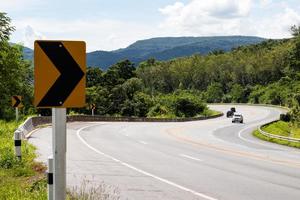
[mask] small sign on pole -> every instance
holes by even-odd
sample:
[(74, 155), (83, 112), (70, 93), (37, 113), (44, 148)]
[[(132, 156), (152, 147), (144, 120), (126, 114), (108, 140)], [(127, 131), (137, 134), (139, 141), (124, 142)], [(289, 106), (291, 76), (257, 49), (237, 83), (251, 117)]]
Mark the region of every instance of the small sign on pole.
[(94, 116), (94, 110), (96, 109), (96, 105), (94, 104), (92, 104), (91, 107), (92, 112), (92, 116)]
[(85, 41), (45, 41), (39, 40), (34, 42), (35, 83), (34, 92), (35, 90), (34, 101), (35, 106), (41, 108), (52, 108), (52, 118), (53, 164), (53, 195), (48, 195), (56, 200), (65, 199), (66, 197), (66, 118), (66, 108), (77, 107), (81, 107), (85, 106), (85, 91), (86, 51)]
[(18, 121), (19, 117), (19, 108), (23, 107), (22, 100), (22, 96), (21, 96), (16, 95), (12, 96), (12, 107), (16, 108), (15, 109), (16, 121)]

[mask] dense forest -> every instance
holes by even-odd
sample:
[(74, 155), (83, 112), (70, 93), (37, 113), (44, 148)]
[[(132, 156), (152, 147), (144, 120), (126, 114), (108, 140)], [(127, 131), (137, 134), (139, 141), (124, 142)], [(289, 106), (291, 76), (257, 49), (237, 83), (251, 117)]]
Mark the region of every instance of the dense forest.
[[(291, 115), (294, 122), (300, 121), (300, 42), (299, 27), (293, 26), (291, 30), (293, 37), (289, 39), (273, 40), (264, 41), (258, 44), (238, 47), (229, 52), (218, 50), (213, 51), (206, 55), (194, 55), (166, 61), (158, 61), (154, 59), (149, 59), (136, 66), (130, 60), (123, 60), (109, 67), (107, 71), (103, 71), (98, 67), (87, 67), (87, 104), (86, 108), (70, 109), (68, 113), (82, 113), (89, 114), (91, 105), (96, 104), (95, 114), (102, 115), (152, 117), (193, 117), (199, 115), (211, 115), (206, 103), (230, 102), (243, 103), (260, 103), (286, 106), (291, 108)], [(8, 43), (9, 35), (15, 29), (9, 25), (10, 21), (5, 14), (1, 12), (1, 23), (0, 42), (1, 47), (0, 52), (1, 79), (0, 92), (0, 118), (9, 118), (13, 116), (13, 110), (10, 104), (10, 99), (12, 95), (18, 94), (23, 96), (25, 105), (23, 113), (28, 114), (36, 113), (49, 114), (49, 110), (35, 110), (32, 105), (33, 93), (33, 80), (32, 76), (33, 66), (22, 58), (22, 50), (20, 46), (12, 46)]]

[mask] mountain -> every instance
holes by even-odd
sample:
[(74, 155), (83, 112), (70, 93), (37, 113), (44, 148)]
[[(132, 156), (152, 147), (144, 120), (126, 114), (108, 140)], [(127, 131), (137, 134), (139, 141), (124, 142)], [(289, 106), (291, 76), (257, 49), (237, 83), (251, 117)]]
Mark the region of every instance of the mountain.
[[(137, 64), (149, 58), (154, 58), (158, 60), (167, 60), (179, 57), (188, 56), (195, 54), (200, 54), (205, 55), (212, 51), (219, 50), (229, 51), (233, 48), (244, 45), (254, 44), (259, 43), (265, 40), (264, 38), (249, 36), (217, 36), (213, 37), (167, 37), (153, 38), (144, 40), (140, 40), (136, 42), (125, 48), (112, 51), (94, 51), (87, 54), (87, 66), (101, 67), (104, 71), (110, 66), (114, 64), (123, 59), (128, 59), (133, 62)], [(24, 59), (32, 59), (33, 54), (32, 49), (24, 48)]]
[(29, 60), (33, 60), (33, 50), (27, 47), (23, 47), (23, 55), (24, 59)]
[(145, 40), (141, 40), (134, 43), (126, 48), (113, 51), (97, 51), (91, 52), (87, 54), (87, 62), (89, 66), (99, 66), (103, 69), (107, 69), (111, 65), (119, 61), (124, 59), (128, 59), (137, 64), (142, 61), (146, 60), (149, 58), (154, 58), (158, 60), (167, 60), (172, 59), (177, 57), (188, 56), (195, 54), (201, 54), (205, 55), (212, 51), (216, 50), (220, 50), (229, 51), (233, 48), (244, 45), (260, 43), (266, 39), (263, 38), (247, 36), (219, 36), (217, 37), (170, 37), (154, 38)]

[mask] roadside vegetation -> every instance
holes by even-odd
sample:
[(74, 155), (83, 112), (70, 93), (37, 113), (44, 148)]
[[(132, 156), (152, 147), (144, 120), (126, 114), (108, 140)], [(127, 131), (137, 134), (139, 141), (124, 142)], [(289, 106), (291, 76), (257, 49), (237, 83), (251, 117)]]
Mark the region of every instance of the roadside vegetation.
[(262, 127), (262, 130), (272, 134), (288, 137), (296, 138), (300, 138), (300, 129), (295, 128), (291, 123), (282, 121), (279, 121)]
[(25, 199), (31, 200), (32, 199), (47, 199), (46, 186), (45, 171), (46, 167), (42, 163), (33, 162), (36, 156), (34, 152), (35, 148), (31, 145), (25, 141), (22, 141), (22, 151), (23, 155), (22, 160), (18, 160), (15, 156), (14, 151), (14, 145), (13, 134), (19, 123), (11, 122), (0, 120), (0, 187), (0, 199), (14, 200)]
[(253, 132), (253, 135), (261, 139), (269, 142), (276, 143), (282, 145), (298, 148), (300, 148), (300, 143), (298, 142), (293, 142), (279, 139), (266, 137), (266, 136), (262, 134), (257, 130)]
[[(298, 125), (298, 123), (292, 122), (289, 119), (289, 114), (285, 115), (281, 115), (281, 120), (273, 123), (262, 126), (262, 130), (268, 133), (281, 136), (295, 138), (300, 138), (300, 129)], [(257, 130), (253, 132), (253, 135), (263, 140), (264, 140), (275, 143), (292, 147), (300, 148), (300, 142), (296, 142), (288, 141), (280, 139), (272, 138), (266, 136), (262, 134)]]

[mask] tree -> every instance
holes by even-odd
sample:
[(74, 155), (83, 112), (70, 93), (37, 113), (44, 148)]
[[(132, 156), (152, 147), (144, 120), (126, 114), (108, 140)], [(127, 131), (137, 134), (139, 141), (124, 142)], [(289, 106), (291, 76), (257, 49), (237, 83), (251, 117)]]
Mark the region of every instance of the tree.
[(295, 37), (299, 36), (300, 34), (300, 26), (298, 25), (299, 26), (294, 25), (292, 26), (291, 26), (290, 30), (292, 35)]
[(103, 81), (102, 73), (103, 75), (103, 73), (101, 69), (97, 67), (88, 67), (87, 70), (86, 77), (87, 83), (87, 87), (97, 86), (102, 85)]
[(243, 87), (239, 84), (234, 84), (230, 92), (231, 96), (233, 101), (237, 103), (241, 103), (244, 98), (245, 98), (244, 95), (244, 91)]
[(206, 94), (207, 98), (207, 102), (210, 103), (216, 103), (221, 102), (222, 98), (224, 94), (222, 89), (222, 85), (219, 83), (212, 83), (212, 84), (208, 86)]
[(142, 83), (141, 79), (137, 78), (132, 78), (130, 79), (129, 79), (124, 83), (122, 85), (124, 91), (125, 91), (127, 98), (131, 100), (132, 99), (133, 99), (134, 94), (142, 89)]
[(176, 98), (175, 105), (174, 104), (175, 110), (175, 112), (176, 116), (183, 117), (193, 117), (203, 112), (206, 106), (201, 102), (192, 96), (190, 95), (186, 95), (188, 96), (183, 96)]
[(128, 79), (135, 77), (135, 68), (133, 63), (132, 63), (128, 60), (124, 60), (110, 67), (104, 75), (103, 77), (104, 79), (104, 85), (111, 87), (115, 85), (122, 84)]
[(293, 46), (291, 53), (290, 51), (290, 56), (289, 58), (290, 62), (290, 66), (293, 71), (300, 71), (300, 37), (296, 37), (298, 38), (295, 38), (294, 47)]
[(11, 45), (7, 42), (11, 33), (14, 29), (14, 27), (10, 26), (10, 18), (4, 13), (0, 13), (0, 84), (0, 118), (9, 118), (13, 117), (14, 111), (11, 107), (10, 103), (12, 95), (19, 95), (23, 96), (25, 106), (25, 110), (28, 111), (31, 106), (33, 92), (32, 79), (32, 69), (29, 62), (23, 60), (22, 47), (18, 45)]
[(8, 41), (9, 39), (10, 34), (16, 29), (14, 27), (10, 25), (11, 21), (11, 20), (7, 15), (6, 13), (2, 12), (0, 12), (0, 39), (1, 43), (3, 41)]

